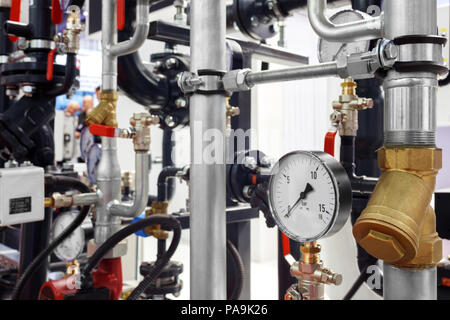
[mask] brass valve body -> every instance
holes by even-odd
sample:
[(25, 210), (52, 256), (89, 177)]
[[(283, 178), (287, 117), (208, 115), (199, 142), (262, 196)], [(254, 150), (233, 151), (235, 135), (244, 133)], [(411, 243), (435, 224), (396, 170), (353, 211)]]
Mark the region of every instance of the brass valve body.
[(434, 191), (437, 173), (442, 166), (442, 150), (431, 148), (381, 148), (378, 153), (379, 166), (383, 173), (374, 191), (366, 208), (358, 219), (353, 228), (353, 234), (358, 243), (370, 254), (390, 264), (402, 267), (428, 267), (434, 265), (442, 259), (442, 241), (436, 234), (435, 215), (430, 203)]
[(118, 125), (116, 111), (117, 102), (118, 98), (118, 93), (114, 91), (105, 91), (101, 93), (100, 104), (93, 110), (89, 114), (86, 119), (85, 124), (88, 125), (95, 124), (108, 126), (113, 127), (117, 127)]
[[(168, 204), (170, 204), (166, 201), (162, 202), (153, 201), (152, 204), (151, 209), (147, 210), (146, 213), (146, 217), (148, 217), (157, 214), (168, 214)], [(164, 240), (168, 239), (168, 233), (166, 230), (162, 230), (160, 225), (152, 225), (145, 228), (145, 232), (147, 235), (155, 237), (155, 238), (160, 240)]]

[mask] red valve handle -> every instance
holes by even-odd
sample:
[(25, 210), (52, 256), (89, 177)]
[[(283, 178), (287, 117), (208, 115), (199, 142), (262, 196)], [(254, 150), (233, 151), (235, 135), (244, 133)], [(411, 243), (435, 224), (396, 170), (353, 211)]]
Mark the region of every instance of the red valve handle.
[(54, 49), (50, 51), (49, 51), (48, 55), (47, 66), (47, 73), (46, 75), (47, 81), (51, 81), (53, 79), (54, 63), (54, 58), (56, 54), (57, 50), (58, 49)]
[(337, 131), (333, 131), (335, 132), (329, 132), (326, 134), (325, 141), (324, 151), (334, 157), (335, 153), (335, 138), (337, 134)]
[(60, 3), (60, 0), (52, 0), (52, 4), (51, 19), (53, 23), (53, 24), (57, 25), (61, 23), (63, 19), (63, 14)]
[(118, 30), (123, 30), (123, 29), (125, 26), (125, 0), (117, 0), (117, 24)]
[(117, 136), (116, 132), (117, 128), (108, 126), (95, 124), (91, 124), (89, 127), (89, 130), (91, 134), (99, 136), (110, 137), (112, 138)]
[[(21, 0), (12, 0), (10, 14), (10, 21), (19, 22), (20, 22), (21, 10)], [(9, 36), (10, 41), (15, 42), (19, 39), (18, 38), (17, 36)]]

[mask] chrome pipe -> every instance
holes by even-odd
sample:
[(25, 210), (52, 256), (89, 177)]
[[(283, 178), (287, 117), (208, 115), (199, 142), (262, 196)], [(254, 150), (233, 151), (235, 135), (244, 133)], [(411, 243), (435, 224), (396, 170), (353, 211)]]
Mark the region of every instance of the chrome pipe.
[(309, 65), (291, 68), (289, 69), (274, 70), (257, 72), (249, 72), (245, 79), (246, 84), (250, 87), (259, 84), (288, 81), (309, 79), (322, 77), (337, 76), (338, 74), (338, 67), (336, 62), (331, 62), (315, 65)]
[(397, 268), (384, 262), (383, 269), (383, 291), (385, 300), (437, 300), (437, 271), (436, 267), (424, 269), (415, 269)]
[[(413, 72), (399, 72), (390, 69), (383, 83), (385, 94), (385, 117), (384, 121), (385, 143), (386, 147), (436, 147), (436, 108), (438, 84), (437, 74), (432, 71), (428, 72), (417, 71)], [(386, 37), (392, 40), (401, 37), (412, 35), (437, 35), (437, 0), (385, 0), (383, 3), (385, 31)], [(442, 46), (438, 44), (420, 44), (408, 44), (400, 46), (398, 62), (409, 61), (430, 61), (443, 64), (442, 51)]]
[(113, 56), (110, 49), (117, 43), (117, 29), (116, 25), (117, 21), (117, 0), (102, 0), (102, 91), (117, 91), (117, 57)]
[(327, 1), (325, 0), (308, 0), (308, 14), (311, 26), (320, 37), (328, 41), (343, 42), (351, 42), (376, 39), (383, 37), (383, 14), (378, 17), (354, 22), (337, 25), (331, 22), (326, 15)]
[(112, 56), (117, 57), (125, 55), (130, 54), (138, 50), (144, 43), (148, 36), (149, 30), (149, 13), (150, 7), (149, 0), (137, 0), (136, 23), (134, 34), (130, 40), (124, 41), (115, 45), (111, 47), (110, 51)]
[(136, 152), (135, 165), (135, 194), (133, 203), (131, 205), (127, 204), (122, 204), (117, 201), (112, 202), (109, 206), (109, 210), (111, 214), (115, 216), (126, 217), (136, 217), (145, 211), (148, 202), (149, 186), (149, 156), (147, 152)]
[(97, 181), (99, 200), (96, 207), (95, 242), (99, 246), (120, 228), (121, 224), (120, 218), (110, 214), (108, 205), (115, 200), (120, 200), (121, 194), (121, 173), (117, 153), (117, 138), (112, 138), (102, 137), (102, 153), (100, 161), (97, 167), (96, 179)]
[(73, 206), (84, 206), (96, 204), (99, 200), (99, 197), (97, 193), (85, 193), (83, 194), (78, 194), (73, 196)]
[[(225, 94), (206, 95), (202, 94), (194, 94), (190, 100), (191, 157), (190, 202), (191, 211), (190, 230), (190, 260), (191, 284), (191, 299), (198, 300), (210, 299), (219, 300), (226, 300), (226, 198), (225, 143), (219, 143), (225, 139), (226, 109)], [(225, 45), (226, 23), (226, 7), (225, 0), (191, 0), (191, 71), (195, 73), (202, 69), (226, 70), (226, 49)], [(212, 145), (215, 146), (214, 151), (210, 150)], [(213, 138), (217, 143), (210, 143)], [(208, 155), (213, 159), (206, 159)], [(215, 135), (212, 139), (211, 134)]]

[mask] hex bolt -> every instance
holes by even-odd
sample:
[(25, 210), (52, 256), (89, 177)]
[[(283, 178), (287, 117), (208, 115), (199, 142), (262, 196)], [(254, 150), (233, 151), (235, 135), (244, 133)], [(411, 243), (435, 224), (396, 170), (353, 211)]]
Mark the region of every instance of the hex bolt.
[(175, 121), (174, 117), (169, 115), (170, 116), (167, 116), (164, 120), (165, 124), (170, 127), (171, 127), (171, 128), (175, 126)]
[(180, 97), (175, 100), (175, 104), (177, 108), (185, 108), (187, 105), (187, 101), (184, 97)]
[(259, 25), (259, 20), (256, 16), (252, 16), (250, 19), (251, 25), (254, 27), (258, 27)]
[(251, 170), (255, 170), (257, 167), (257, 162), (255, 158), (251, 157), (246, 157), (243, 159), (243, 163), (242, 163), (244, 167), (249, 169)]
[(177, 59), (173, 58), (170, 58), (166, 60), (165, 65), (167, 69), (172, 69), (177, 67), (178, 66), (178, 62)]
[(386, 58), (390, 60), (396, 59), (397, 58), (399, 53), (398, 48), (394, 43), (390, 42), (388, 43), (387, 43), (383, 50), (383, 53)]

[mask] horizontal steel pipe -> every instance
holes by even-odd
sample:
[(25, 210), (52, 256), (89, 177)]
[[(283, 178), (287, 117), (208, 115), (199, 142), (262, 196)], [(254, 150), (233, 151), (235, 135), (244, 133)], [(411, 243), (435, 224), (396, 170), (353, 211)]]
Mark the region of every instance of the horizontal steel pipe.
[(303, 66), (287, 69), (276, 70), (256, 72), (252, 72), (248, 73), (245, 79), (246, 82), (249, 87), (259, 84), (289, 81), (307, 79), (322, 77), (337, 76), (338, 74), (338, 67), (336, 62), (330, 62), (316, 65), (308, 66)]

